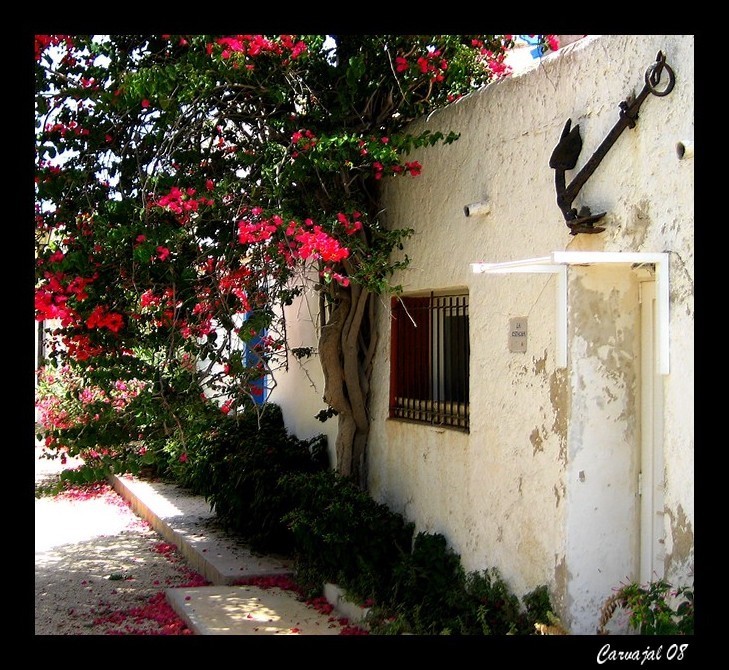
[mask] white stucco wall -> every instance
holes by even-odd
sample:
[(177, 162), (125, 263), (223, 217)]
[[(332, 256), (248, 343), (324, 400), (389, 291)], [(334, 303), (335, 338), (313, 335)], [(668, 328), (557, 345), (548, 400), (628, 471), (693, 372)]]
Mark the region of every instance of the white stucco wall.
[[(281, 406), (287, 430), (300, 439), (307, 439), (323, 434), (327, 435), (331, 460), (334, 464), (334, 446), (337, 433), (337, 422), (335, 417), (322, 422), (315, 418), (320, 411), (326, 409), (326, 405), (322, 400), (324, 385), (322, 370), (316, 355), (298, 358), (289, 352), (288, 359), (288, 372), (284, 374), (276, 374), (274, 387), (269, 399)], [(318, 294), (312, 291), (295, 299), (292, 305), (285, 310), (287, 339), (290, 349), (303, 348), (312, 348), (315, 352), (317, 345), (317, 331), (319, 323), (318, 308)]]
[[(569, 267), (568, 365), (560, 368), (556, 360), (556, 276), (551, 274), (478, 275), (471, 271), (470, 262), (500, 262), (545, 256), (560, 250), (670, 252), (670, 374), (664, 377), (660, 402), (664, 418), (666, 578), (684, 584), (693, 574), (693, 480), (693, 275), (693, 156), (678, 157), (677, 143), (693, 147), (694, 72), (693, 35), (590, 36), (567, 46), (523, 74), (495, 83), (416, 124), (418, 128), (462, 133), (453, 145), (416, 150), (408, 158), (423, 163), (422, 175), (389, 180), (382, 185), (387, 226), (416, 229), (406, 246), (412, 265), (393, 279), (409, 292), (467, 287), (470, 295), (470, 433), (388, 420), (389, 361), (389, 313), (380, 309), (378, 353), (372, 382), (369, 484), (372, 495), (415, 522), (418, 530), (443, 533), (469, 570), (496, 567), (516, 593), (523, 594), (545, 583), (572, 633), (594, 633), (602, 603), (619, 584), (636, 577), (639, 550), (637, 480), (640, 444), (640, 306), (636, 274), (626, 265)], [(554, 173), (548, 163), (567, 119), (580, 126), (584, 146), (576, 170), (567, 172), (568, 184), (618, 120), (619, 103), (642, 88), (644, 73), (662, 50), (677, 78), (674, 90), (667, 97), (647, 96), (634, 129), (626, 129), (574, 202), (605, 213), (602, 234), (571, 236), (555, 200)], [(322, 424), (307, 419), (320, 409), (321, 390), (298, 378), (298, 386), (279, 385), (277, 392), (291, 425), (304, 435), (322, 431)], [(527, 353), (508, 352), (508, 324), (511, 317), (528, 317)], [(463, 205), (488, 200), (490, 214), (466, 218)], [(306, 405), (304, 386), (315, 400)]]

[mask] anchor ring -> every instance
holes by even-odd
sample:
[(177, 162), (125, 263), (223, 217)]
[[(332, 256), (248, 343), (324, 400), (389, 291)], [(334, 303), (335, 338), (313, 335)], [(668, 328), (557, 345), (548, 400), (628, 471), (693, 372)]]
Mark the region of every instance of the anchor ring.
[[(652, 65), (646, 70), (645, 77), (645, 84), (649, 91), (658, 97), (663, 97), (667, 95), (673, 90), (675, 83), (675, 74), (669, 65), (663, 59)], [(660, 81), (662, 72), (665, 69), (668, 74), (669, 80), (664, 90), (658, 90), (657, 85)]]

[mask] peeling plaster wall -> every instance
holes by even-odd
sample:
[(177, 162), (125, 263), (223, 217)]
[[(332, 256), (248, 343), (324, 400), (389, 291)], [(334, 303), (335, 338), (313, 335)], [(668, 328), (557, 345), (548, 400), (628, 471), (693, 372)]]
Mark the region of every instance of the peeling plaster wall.
[[(390, 228), (415, 228), (415, 234), (406, 245), (411, 267), (393, 278), (409, 292), (467, 287), (470, 297), (471, 429), (466, 433), (388, 420), (390, 317), (384, 301), (378, 318), (379, 342), (372, 384), (369, 483), (372, 495), (415, 522), (418, 530), (443, 533), (469, 571), (495, 566), (519, 595), (546, 583), (564, 621), (573, 633), (594, 634), (602, 603), (622, 581), (635, 574), (638, 548), (636, 482), (640, 436), (637, 409), (639, 333), (637, 279), (627, 266), (569, 268), (569, 360), (566, 369), (555, 365), (556, 276), (547, 274), (474, 275), (470, 262), (499, 262), (544, 256), (559, 250), (670, 252), (670, 372), (663, 385), (666, 530), (666, 578), (682, 584), (693, 575), (693, 482), (693, 276), (693, 157), (678, 158), (677, 143), (693, 144), (694, 36), (668, 35), (611, 35), (588, 37), (567, 46), (524, 73), (489, 86), (415, 124), (415, 130), (458, 131), (462, 137), (452, 145), (418, 149), (408, 157), (423, 163), (422, 175), (383, 182), (385, 221)], [(634, 129), (626, 129), (580, 193), (573, 206), (589, 205), (593, 213), (605, 211), (603, 234), (571, 236), (555, 200), (554, 173), (548, 162), (567, 119), (580, 126), (584, 146), (576, 169), (580, 169), (618, 120), (619, 103), (642, 88), (644, 73), (662, 50), (676, 75), (676, 88), (666, 97), (647, 96)], [(512, 317), (528, 318), (527, 353), (508, 352), (508, 325)], [(465, 217), (464, 205), (487, 199), (491, 213), (480, 217)], [(293, 403), (300, 415), (301, 393)], [(322, 430), (315, 421), (308, 435)]]
[[(448, 147), (421, 150), (411, 156), (425, 166), (419, 179), (390, 180), (384, 187), (387, 225), (417, 230), (407, 248), (412, 267), (395, 278), (408, 291), (467, 286), (470, 293), (471, 431), (466, 435), (387, 420), (388, 314), (381, 313), (381, 339), (372, 404), (373, 427), (370, 448), (370, 486), (373, 494), (416, 521), (419, 529), (444, 533), (469, 570), (496, 566), (518, 593), (547, 582), (566, 622), (574, 633), (594, 633), (601, 605), (615, 586), (637, 572), (639, 557), (637, 477), (639, 468), (639, 311), (637, 279), (627, 266), (569, 268), (569, 367), (555, 367), (555, 276), (542, 274), (472, 275), (470, 262), (497, 262), (544, 256), (555, 250), (671, 252), (671, 372), (664, 383), (664, 427), (667, 578), (684, 582), (693, 565), (693, 160), (678, 158), (677, 143), (693, 141), (693, 36), (593, 36), (570, 45), (524, 74), (492, 85), (419, 123), (418, 128), (461, 132), (461, 139)], [(567, 173), (568, 183), (619, 119), (619, 103), (642, 88), (644, 73), (662, 50), (678, 81), (667, 97), (649, 96), (642, 105), (636, 128), (625, 130), (573, 204), (605, 213), (603, 234), (570, 236), (555, 202), (554, 173), (548, 162), (567, 119), (580, 126), (584, 146), (576, 170)], [(528, 352), (508, 352), (508, 319), (528, 317)], [(483, 217), (464, 217), (463, 206), (487, 199), (491, 212)]]
[(568, 440), (566, 550), (571, 577), (567, 592), (570, 605), (571, 628), (583, 633), (595, 633), (589, 626), (613, 587), (638, 576), (640, 539), (639, 533), (640, 505), (637, 488), (640, 465), (640, 417), (637, 394), (639, 389), (640, 323), (637, 278), (622, 267), (603, 266), (596, 268), (576, 268), (570, 271), (570, 292), (569, 337), (571, 410)]

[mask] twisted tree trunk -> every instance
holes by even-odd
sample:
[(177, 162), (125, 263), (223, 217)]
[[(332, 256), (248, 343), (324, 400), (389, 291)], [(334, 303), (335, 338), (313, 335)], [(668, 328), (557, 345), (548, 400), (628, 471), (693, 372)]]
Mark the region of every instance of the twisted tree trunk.
[(375, 344), (373, 329), (373, 311), (374, 303), (371, 293), (359, 286), (352, 285), (348, 288), (340, 288), (336, 293), (334, 306), (328, 321), (322, 329), (319, 341), (319, 355), (325, 382), (323, 401), (337, 412), (338, 432), (335, 447), (337, 472), (354, 480), (361, 488), (366, 489), (366, 448), (369, 432), (369, 420), (367, 408), (371, 367)]

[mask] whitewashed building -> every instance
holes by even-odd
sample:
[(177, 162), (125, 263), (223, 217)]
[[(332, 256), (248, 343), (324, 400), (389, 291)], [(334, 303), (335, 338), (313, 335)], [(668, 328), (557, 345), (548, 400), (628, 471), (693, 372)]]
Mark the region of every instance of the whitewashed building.
[[(385, 182), (383, 204), (388, 227), (416, 229), (406, 248), (412, 266), (393, 278), (405, 291), (402, 301), (382, 300), (378, 324), (379, 345), (372, 384), (368, 479), (371, 495), (416, 523), (417, 530), (444, 534), (468, 571), (495, 567), (518, 595), (546, 583), (565, 626), (574, 634), (595, 634), (602, 604), (623, 583), (663, 578), (677, 586), (694, 582), (694, 37), (690, 35), (601, 35), (577, 40), (507, 79), (494, 83), (415, 124), (415, 129), (462, 133), (456, 143), (416, 151), (408, 158), (423, 163), (422, 175)], [(583, 145), (573, 169), (562, 169), (568, 187), (620, 119), (620, 103), (640, 94), (648, 75), (653, 90), (643, 99), (635, 125), (620, 134), (574, 198), (574, 209), (606, 214), (592, 225), (603, 232), (573, 234), (557, 202), (558, 171), (549, 164), (569, 119), (579, 130)], [(335, 431), (335, 422), (321, 423), (313, 417), (321, 408), (322, 382), (317, 360), (292, 361), (290, 374), (279, 380), (271, 398), (282, 406), (288, 428), (301, 438)], [(316, 297), (295, 304), (288, 315), (292, 346), (315, 346)], [(406, 367), (414, 362), (402, 350), (425, 350), (429, 378)], [(413, 317), (424, 309), (419, 339), (405, 325), (404, 305)], [(666, 58), (659, 82), (649, 77), (661, 54)], [(418, 393), (425, 384), (442, 394), (424, 402)]]

